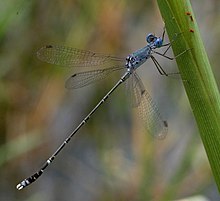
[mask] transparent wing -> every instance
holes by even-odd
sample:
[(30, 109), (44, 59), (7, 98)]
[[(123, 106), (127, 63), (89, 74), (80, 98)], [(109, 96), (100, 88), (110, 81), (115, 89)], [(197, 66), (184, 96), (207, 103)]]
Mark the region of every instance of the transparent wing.
[(137, 107), (141, 117), (145, 123), (146, 126), (148, 131), (149, 132), (155, 137), (161, 139), (165, 138), (167, 134), (168, 129), (168, 125), (166, 121), (163, 121), (156, 105), (153, 101), (148, 92), (146, 91), (142, 82), (138, 75), (137, 75), (135, 71), (131, 76), (132, 80), (133, 91), (131, 92), (133, 97), (133, 105)]
[(81, 72), (76, 74), (73, 74), (66, 82), (65, 87), (69, 89), (74, 89), (78, 88), (83, 87), (90, 84), (103, 79), (105, 78), (113, 72), (124, 69), (124, 67), (120, 66), (119, 67), (115, 67), (104, 69), (94, 70), (85, 72)]
[(141, 101), (142, 97), (141, 89), (137, 85), (138, 83), (135, 76), (134, 77), (135, 73), (136, 72), (134, 72), (127, 81), (126, 84), (126, 92), (128, 97), (128, 101), (129, 101), (131, 106), (134, 107), (138, 107)]
[(110, 63), (119, 64), (120, 61), (122, 65), (126, 61), (122, 58), (115, 57), (102, 54), (95, 53), (90, 51), (81, 50), (69, 47), (53, 45), (48, 45), (43, 47), (37, 51), (37, 57), (41, 60), (48, 63), (52, 64), (61, 65), (59, 66), (74, 67), (72, 66), (79, 67), (102, 66), (110, 62)]

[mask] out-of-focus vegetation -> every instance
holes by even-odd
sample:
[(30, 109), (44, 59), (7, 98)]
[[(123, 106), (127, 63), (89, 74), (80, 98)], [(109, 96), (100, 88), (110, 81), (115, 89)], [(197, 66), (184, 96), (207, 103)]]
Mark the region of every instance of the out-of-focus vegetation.
[[(105, 94), (121, 75), (115, 74), (105, 81), (74, 91), (67, 91), (64, 87), (65, 80), (74, 71), (80, 71), (84, 69), (67, 69), (43, 63), (36, 59), (35, 53), (42, 46), (48, 44), (60, 44), (115, 55), (125, 56), (131, 52), (146, 45), (145, 36), (149, 31), (161, 35), (164, 26), (155, 1), (98, 1), (81, 0), (45, 1), (9, 0), (0, 2), (0, 129), (1, 133), (0, 162), (1, 167), (0, 200), (9, 200), (89, 200), (133, 200), (141, 201), (150, 200), (173, 200), (197, 194), (206, 196), (211, 200), (217, 200), (219, 196), (212, 175), (186, 96), (182, 86), (181, 80), (161, 77), (157, 72), (151, 60), (138, 71), (147, 89), (157, 104), (162, 115), (169, 121), (169, 133), (166, 139), (162, 141), (155, 140), (142, 129), (142, 125), (137, 115), (129, 106), (124, 88), (120, 87), (78, 134), (68, 146), (57, 158), (40, 179), (22, 191), (16, 191), (16, 184), (36, 171), (72, 130)], [(205, 46), (212, 64), (216, 79), (219, 85), (219, 60), (217, 56), (220, 48), (219, 43), (219, 17), (220, 4), (217, 0), (203, 1), (193, 2), (193, 6)], [(157, 59), (167, 72), (177, 72), (176, 63), (168, 61), (163, 58)]]

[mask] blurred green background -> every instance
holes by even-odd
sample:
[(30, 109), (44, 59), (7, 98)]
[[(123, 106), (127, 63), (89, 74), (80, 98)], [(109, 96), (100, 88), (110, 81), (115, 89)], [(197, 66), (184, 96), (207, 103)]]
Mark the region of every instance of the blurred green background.
[[(162, 115), (169, 122), (169, 133), (165, 140), (159, 141), (154, 139), (144, 131), (137, 115), (129, 106), (124, 87), (120, 87), (79, 132), (43, 175), (35, 183), (21, 191), (17, 191), (15, 187), (19, 182), (36, 171), (112, 86), (121, 75), (117, 73), (102, 82), (77, 90), (68, 91), (64, 86), (65, 81), (72, 73), (84, 69), (70, 69), (46, 64), (36, 59), (36, 51), (43, 46), (49, 44), (64, 45), (123, 57), (146, 44), (145, 38), (147, 33), (152, 32), (160, 36), (164, 27), (156, 2), (152, 0), (139, 1), (121, 0), (102, 1), (80, 0), (16, 0), (0, 1), (0, 157), (0, 200), (8, 201), (19, 200), (26, 201), (57, 200), (110, 201), (114, 200), (121, 201), (174, 200), (195, 195), (205, 196), (209, 200), (219, 200), (219, 195), (210, 168), (182, 83), (180, 79), (165, 78), (159, 75), (153, 64), (150, 60), (138, 71), (147, 89), (158, 106)], [(218, 55), (220, 48), (220, 2), (216, 0), (201, 0), (192, 2), (193, 7), (218, 85), (220, 76)], [(178, 72), (176, 63), (162, 58), (157, 59), (167, 72)]]

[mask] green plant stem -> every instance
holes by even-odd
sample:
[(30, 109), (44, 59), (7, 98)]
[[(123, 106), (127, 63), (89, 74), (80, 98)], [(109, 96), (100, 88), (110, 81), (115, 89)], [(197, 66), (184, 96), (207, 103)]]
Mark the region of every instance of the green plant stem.
[(165, 25), (170, 41), (177, 34), (175, 41), (172, 44), (174, 55), (176, 55), (188, 49), (188, 51), (176, 58), (177, 63), (190, 104), (199, 129), (201, 138), (205, 148), (211, 167), (213, 174), (219, 190), (220, 192), (220, 100), (219, 93), (207, 55), (204, 48), (194, 14), (189, 0), (157, 0)]

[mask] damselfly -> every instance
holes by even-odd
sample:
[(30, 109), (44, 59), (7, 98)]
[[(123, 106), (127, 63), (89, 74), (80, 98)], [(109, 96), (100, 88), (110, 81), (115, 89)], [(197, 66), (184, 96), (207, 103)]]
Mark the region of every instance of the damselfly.
[[(163, 69), (153, 55), (156, 54), (172, 60), (172, 58), (166, 55), (167, 52), (171, 46), (171, 43), (163, 44), (164, 41), (165, 29), (162, 36), (158, 37), (151, 33), (146, 36), (147, 45), (124, 58), (117, 57), (80, 50), (73, 48), (61, 46), (49, 45), (41, 48), (37, 53), (38, 58), (43, 61), (52, 64), (69, 67), (98, 67), (102, 66), (102, 68), (74, 74), (66, 81), (66, 88), (70, 89), (79, 88), (90, 84), (96, 81), (103, 79), (115, 71), (124, 70), (125, 72), (119, 80), (113, 87), (92, 110), (81, 122), (75, 129), (64, 141), (51, 157), (50, 156), (40, 170), (17, 185), (17, 189), (20, 190), (37, 180), (71, 139), (79, 130), (85, 124), (101, 105), (105, 102), (115, 89), (119, 87), (125, 80), (129, 91), (133, 108), (134, 107), (138, 107), (146, 124), (149, 133), (158, 138), (163, 138), (167, 135), (168, 126), (167, 122), (162, 119), (158, 110), (155, 104), (148, 93), (145, 89), (143, 84), (136, 71), (141, 65), (151, 58), (160, 74), (162, 75), (169, 76)], [(160, 48), (166, 46), (165, 52), (161, 53), (157, 52), (156, 49)]]

